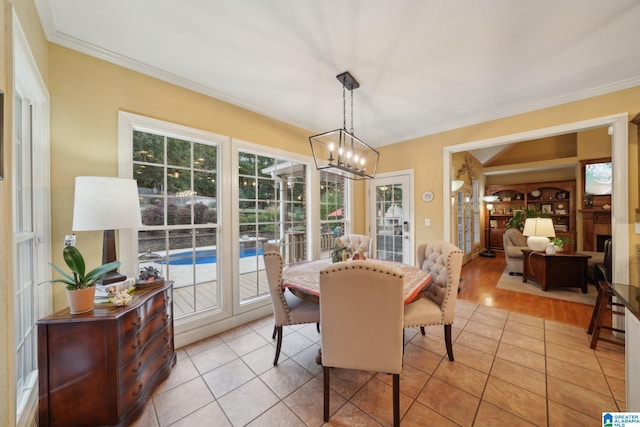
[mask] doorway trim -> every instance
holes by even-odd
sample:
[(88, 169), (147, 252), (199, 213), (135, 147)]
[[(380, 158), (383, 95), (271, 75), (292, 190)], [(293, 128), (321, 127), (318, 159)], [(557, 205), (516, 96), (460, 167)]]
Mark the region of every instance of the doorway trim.
[[(447, 195), (446, 200), (450, 198), (451, 166), (451, 154), (464, 151), (508, 144), (604, 127), (609, 127), (612, 140), (613, 184), (615, 189), (612, 199), (611, 219), (612, 223), (612, 234), (616, 236), (613, 240), (612, 254), (613, 260), (613, 279), (620, 283), (629, 283), (629, 273), (626, 262), (616, 262), (627, 256), (629, 249), (629, 229), (628, 184), (628, 113), (612, 115), (528, 131), (449, 146), (443, 147), (443, 194)], [(446, 202), (443, 207), (444, 211), (444, 231), (445, 239), (451, 241), (451, 228), (450, 205)]]

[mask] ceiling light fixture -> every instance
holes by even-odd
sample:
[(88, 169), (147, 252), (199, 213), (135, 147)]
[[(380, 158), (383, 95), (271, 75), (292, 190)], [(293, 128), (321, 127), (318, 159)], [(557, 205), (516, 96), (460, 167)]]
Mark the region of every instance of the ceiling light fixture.
[[(319, 134), (309, 137), (312, 152), (317, 170), (329, 170), (334, 173), (341, 175), (353, 180), (361, 180), (375, 177), (380, 153), (355, 136), (353, 125), (353, 90), (358, 88), (359, 84), (348, 71), (335, 76), (343, 84), (343, 128)], [(350, 130), (347, 130), (346, 111), (346, 89), (351, 93), (351, 123)]]

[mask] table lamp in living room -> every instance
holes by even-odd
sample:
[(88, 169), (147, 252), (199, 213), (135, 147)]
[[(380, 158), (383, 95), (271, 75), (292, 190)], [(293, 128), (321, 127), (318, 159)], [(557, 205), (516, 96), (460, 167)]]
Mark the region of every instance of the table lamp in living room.
[(549, 238), (555, 237), (555, 232), (552, 218), (527, 218), (524, 227), (522, 235), (527, 236), (527, 244), (530, 249), (534, 251), (545, 251), (548, 243), (550, 242)]
[[(116, 260), (115, 229), (136, 229), (142, 226), (137, 184), (137, 180), (113, 177), (81, 176), (75, 178), (75, 194), (72, 231), (87, 231), (104, 230), (102, 262), (104, 264)], [(114, 270), (107, 273), (102, 280), (102, 284), (106, 284), (124, 281), (127, 277)]]

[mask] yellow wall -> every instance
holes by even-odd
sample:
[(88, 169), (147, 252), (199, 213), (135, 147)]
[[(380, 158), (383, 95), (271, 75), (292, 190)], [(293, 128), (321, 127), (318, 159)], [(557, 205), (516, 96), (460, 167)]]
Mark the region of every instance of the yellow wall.
[[(387, 172), (404, 169), (414, 169), (415, 186), (414, 199), (420, 201), (420, 195), (427, 189), (436, 190), (433, 203), (415, 203), (415, 212), (416, 224), (421, 224), (424, 218), (431, 218), (431, 227), (416, 226), (416, 242), (444, 238), (443, 198), (441, 193), (443, 168), (442, 151), (444, 147), (528, 131), (626, 112), (630, 119), (640, 111), (640, 86), (629, 89), (502, 119), (496, 120), (423, 137), (396, 144), (381, 147), (380, 172)], [(639, 206), (638, 197), (637, 131), (635, 125), (629, 124), (629, 135), (629, 216), (633, 222), (635, 215), (635, 208)], [(629, 223), (630, 246), (628, 256), (621, 258), (629, 264), (630, 278), (637, 283), (639, 279), (636, 245), (640, 243), (640, 237), (633, 232), (633, 223)], [(593, 153), (578, 153), (590, 157)]]

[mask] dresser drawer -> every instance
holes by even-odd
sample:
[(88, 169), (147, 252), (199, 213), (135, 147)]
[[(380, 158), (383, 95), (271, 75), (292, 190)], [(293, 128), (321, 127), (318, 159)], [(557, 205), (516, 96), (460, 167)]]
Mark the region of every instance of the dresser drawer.
[(148, 300), (137, 308), (124, 316), (118, 327), (118, 333), (119, 341), (122, 342), (145, 327), (146, 323), (156, 314), (164, 311), (169, 307), (171, 307), (170, 294), (164, 292), (160, 292)]
[(120, 388), (119, 393), (123, 393), (133, 383), (139, 380), (144, 373), (145, 367), (145, 363), (147, 364), (159, 357), (168, 350), (171, 350), (171, 331), (168, 327), (163, 330), (158, 331), (156, 335), (151, 338), (138, 356), (133, 358), (120, 367)]
[(121, 362), (126, 362), (141, 352), (149, 342), (149, 340), (161, 330), (166, 330), (171, 320), (169, 315), (163, 311), (160, 311), (151, 318), (148, 321), (144, 326), (133, 335), (122, 341), (118, 347), (119, 359)]
[(124, 391), (119, 397), (119, 406), (122, 408), (129, 408), (135, 405), (136, 402), (146, 400), (154, 386), (160, 381), (160, 379), (167, 375), (167, 371), (171, 368), (171, 364), (174, 357), (173, 349), (169, 348), (165, 348), (154, 358), (143, 362), (139, 370), (139, 375), (128, 384)]

